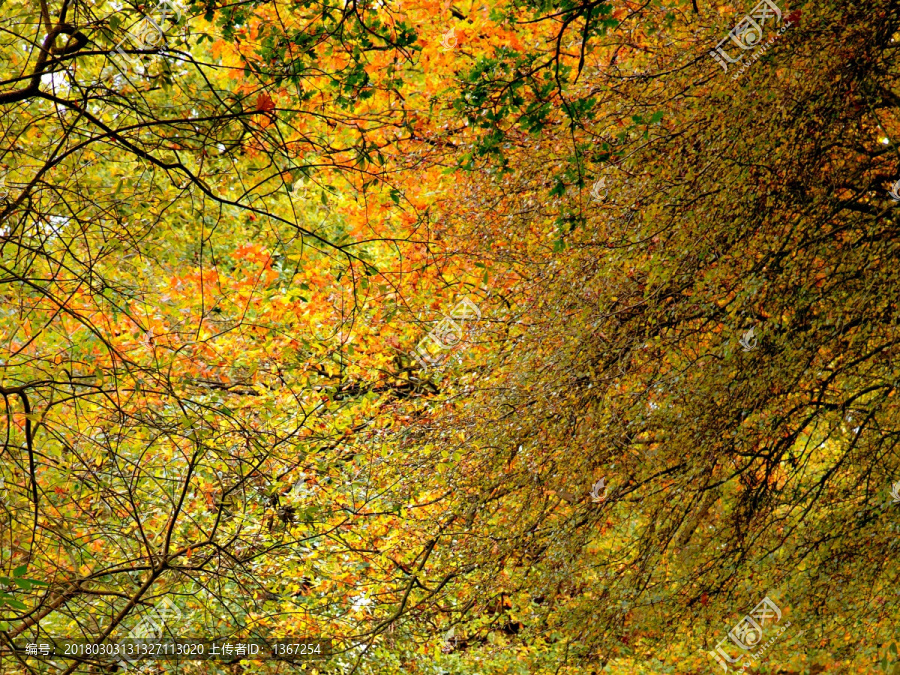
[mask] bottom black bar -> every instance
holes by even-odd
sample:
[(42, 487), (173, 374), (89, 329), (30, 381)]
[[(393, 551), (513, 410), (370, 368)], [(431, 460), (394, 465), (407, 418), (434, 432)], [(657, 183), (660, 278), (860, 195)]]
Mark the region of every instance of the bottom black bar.
[(14, 642), (15, 649), (21, 656), (116, 660), (127, 662), (151, 659), (206, 660), (210, 659), (231, 661), (236, 659), (306, 661), (329, 658), (332, 654), (332, 643), (331, 639), (305, 638), (284, 638), (265, 640), (177, 638), (126, 638), (99, 642), (83, 639), (45, 638), (31, 642), (20, 640)]

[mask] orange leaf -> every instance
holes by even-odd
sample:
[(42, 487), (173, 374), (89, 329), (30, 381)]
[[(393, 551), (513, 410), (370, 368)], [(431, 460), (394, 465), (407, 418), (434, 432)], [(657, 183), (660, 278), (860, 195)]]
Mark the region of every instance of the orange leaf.
[(269, 112), (275, 109), (275, 104), (272, 98), (267, 93), (263, 93), (258, 96), (256, 103), (256, 110), (260, 112)]

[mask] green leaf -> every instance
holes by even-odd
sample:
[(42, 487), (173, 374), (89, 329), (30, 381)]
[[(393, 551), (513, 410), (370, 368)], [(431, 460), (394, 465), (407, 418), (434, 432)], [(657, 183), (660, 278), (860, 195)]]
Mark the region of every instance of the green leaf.
[(556, 183), (552, 189), (549, 194), (552, 196), (562, 196), (566, 193), (566, 188), (565, 184), (561, 181), (557, 179)]
[(15, 599), (11, 594), (4, 592), (0, 592), (0, 605), (6, 605), (18, 609), (27, 609), (26, 605), (18, 600)]

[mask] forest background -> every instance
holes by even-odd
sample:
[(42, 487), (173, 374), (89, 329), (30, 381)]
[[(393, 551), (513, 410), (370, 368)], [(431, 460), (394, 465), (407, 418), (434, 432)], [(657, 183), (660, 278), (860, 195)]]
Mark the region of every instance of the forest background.
[[(462, 674), (591, 673), (890, 673), (898, 669), (900, 474), (898, 200), (898, 37), (900, 2), (709, 3), (704, 0), (423, 0), (116, 2), (108, 0), (3, 0), (0, 5), (0, 388), (4, 406), (0, 460), (0, 665), (5, 673), (112, 672), (109, 660), (63, 661), (12, 653), (13, 640), (121, 638), (166, 607), (166, 635), (333, 637), (335, 657), (303, 666), (302, 672)], [(766, 598), (779, 609), (763, 630), (792, 626), (763, 656), (737, 650), (727, 633)], [(276, 662), (159, 662), (150, 670), (212, 673), (283, 672), (301, 668)], [(721, 45), (736, 62), (710, 56)]]

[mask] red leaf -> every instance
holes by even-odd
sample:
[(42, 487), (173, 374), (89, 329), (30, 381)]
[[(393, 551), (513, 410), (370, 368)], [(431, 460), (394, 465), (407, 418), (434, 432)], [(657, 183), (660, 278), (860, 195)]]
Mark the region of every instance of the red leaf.
[(275, 104), (272, 98), (267, 93), (263, 93), (258, 96), (256, 103), (256, 110), (260, 112), (269, 112), (275, 109)]

